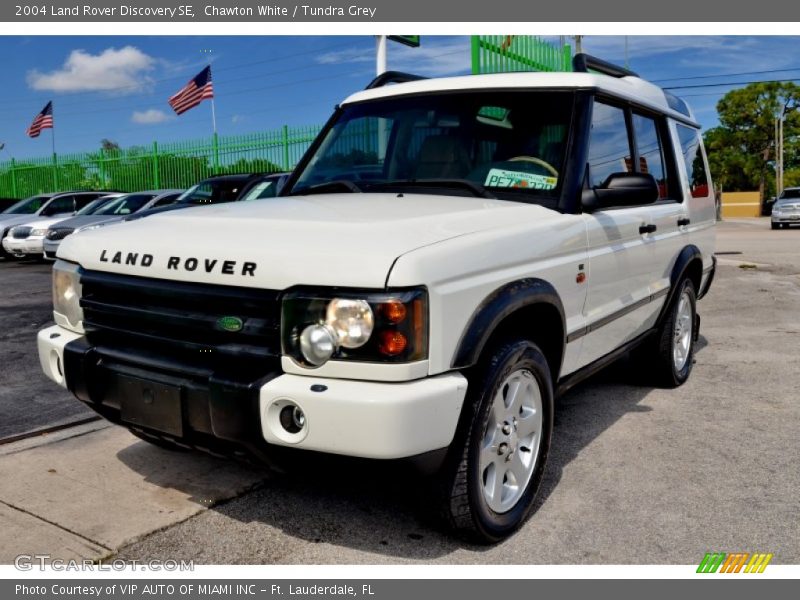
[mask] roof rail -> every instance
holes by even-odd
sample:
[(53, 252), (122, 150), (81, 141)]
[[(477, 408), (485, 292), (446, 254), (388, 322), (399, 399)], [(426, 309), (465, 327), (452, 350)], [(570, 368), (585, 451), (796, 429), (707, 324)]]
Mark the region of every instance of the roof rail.
[(374, 78), (366, 87), (367, 90), (384, 86), (391, 83), (401, 83), (420, 80), (428, 78), (422, 76), (396, 71), (387, 71)]
[(573, 56), (573, 71), (587, 73), (585, 72), (593, 71), (614, 77), (620, 78), (628, 76), (639, 77), (637, 73), (633, 71), (584, 53), (580, 53)]

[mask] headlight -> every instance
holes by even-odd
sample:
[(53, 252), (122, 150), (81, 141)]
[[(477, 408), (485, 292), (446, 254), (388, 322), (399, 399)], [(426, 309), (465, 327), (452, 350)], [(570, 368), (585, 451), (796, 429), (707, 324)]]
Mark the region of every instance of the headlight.
[(53, 266), (53, 297), (54, 319), (59, 325), (78, 333), (83, 333), (83, 313), (80, 303), (82, 291), (79, 274), (79, 265), (59, 260)]
[(46, 234), (47, 230), (46, 228), (39, 228), (35, 229), (32, 229), (29, 235), (32, 237), (42, 237)]
[(310, 366), (319, 366), (331, 359), (367, 362), (410, 362), (426, 358), (428, 338), (427, 324), (428, 316), (427, 292), (423, 289), (404, 289), (386, 292), (333, 291), (329, 293), (294, 291), (284, 297), (282, 305), (282, 337), (283, 353), (292, 357), (296, 362)]
[(374, 326), (374, 316), (369, 303), (363, 300), (335, 298), (328, 304), (326, 312), (326, 323), (335, 333), (339, 344), (345, 348), (354, 349), (362, 346), (370, 339)]
[(106, 224), (102, 223), (94, 223), (96, 224), (92, 224), (77, 228), (75, 231), (76, 233), (79, 232), (91, 230), (99, 228), (104, 226)]

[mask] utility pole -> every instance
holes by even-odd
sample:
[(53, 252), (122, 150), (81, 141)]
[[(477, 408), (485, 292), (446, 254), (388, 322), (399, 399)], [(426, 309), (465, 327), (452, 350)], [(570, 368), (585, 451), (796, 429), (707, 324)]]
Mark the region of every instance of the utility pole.
[(782, 117), (776, 117), (775, 122), (775, 133), (774, 137), (775, 143), (775, 171), (776, 199), (780, 193), (780, 185), (781, 179), (780, 169), (781, 167), (780, 162), (781, 160), (779, 132), (779, 122)]
[(793, 110), (799, 108), (796, 104), (790, 107), (791, 99), (787, 99), (776, 121), (776, 198), (781, 194), (784, 188), (784, 176), (785, 172), (784, 165), (784, 128), (785, 116), (790, 108)]
[(376, 76), (380, 75), (388, 70), (387, 63), (387, 36), (383, 35), (378, 35), (376, 38)]
[(625, 67), (626, 69), (630, 67), (629, 60), (629, 52), (628, 35), (624, 36), (624, 49), (625, 63)]
[(776, 197), (782, 193), (784, 185), (784, 125), (786, 108), (784, 106), (784, 110), (779, 121), (779, 150), (780, 154), (779, 169), (779, 184)]
[(576, 35), (574, 36), (575, 44), (575, 54), (579, 54), (583, 52), (582, 45), (582, 38), (585, 36), (580, 35)]
[[(376, 38), (376, 76), (380, 76), (388, 70), (387, 49), (387, 36), (379, 34)], [(386, 123), (386, 119), (380, 118), (377, 121), (378, 130), (377, 133), (377, 151), (379, 160), (383, 160), (385, 156), (387, 146)]]

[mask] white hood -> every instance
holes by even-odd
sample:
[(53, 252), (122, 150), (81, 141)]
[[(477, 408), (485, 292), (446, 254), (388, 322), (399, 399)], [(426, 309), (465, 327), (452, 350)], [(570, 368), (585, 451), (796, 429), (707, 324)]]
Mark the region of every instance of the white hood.
[(65, 239), (57, 254), (61, 258), (78, 263), (87, 269), (158, 278), (277, 289), (303, 284), (319, 286), (383, 287), (393, 262), (400, 256), (421, 247), (466, 234), (557, 214), (538, 206), (482, 198), (411, 194), (364, 194), (315, 195), (279, 198), (256, 202), (242, 202), (173, 211), (109, 227), (77, 233)]

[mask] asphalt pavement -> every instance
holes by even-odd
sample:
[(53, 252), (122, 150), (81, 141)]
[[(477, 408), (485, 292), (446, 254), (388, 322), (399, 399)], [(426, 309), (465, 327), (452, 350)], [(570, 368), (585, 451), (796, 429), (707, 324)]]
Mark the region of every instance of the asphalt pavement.
[(0, 328), (0, 440), (38, 430), (66, 424), (94, 415), (64, 390), (56, 386), (44, 376), (39, 366), (36, 345), (36, 333), (46, 325), (52, 323), (51, 263), (33, 260), (17, 261), (0, 259), (0, 314), (2, 321)]

